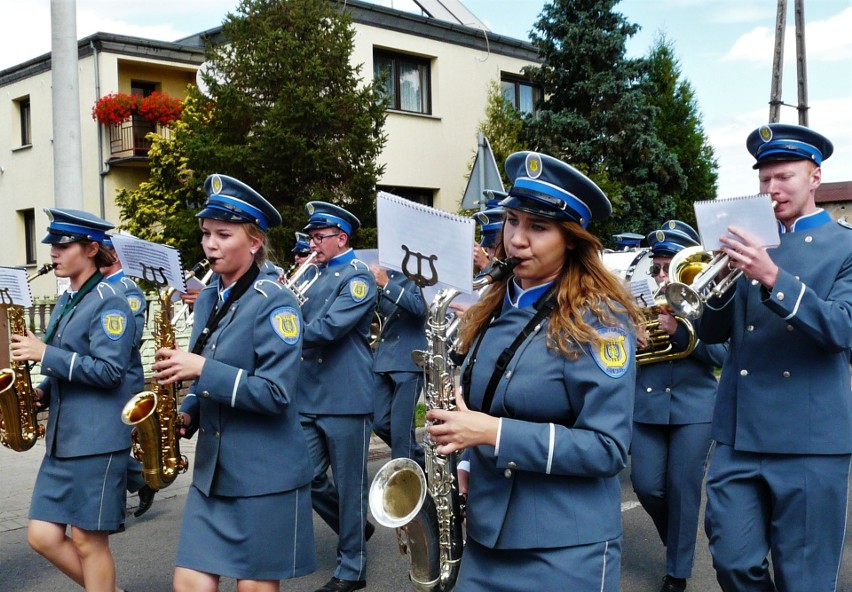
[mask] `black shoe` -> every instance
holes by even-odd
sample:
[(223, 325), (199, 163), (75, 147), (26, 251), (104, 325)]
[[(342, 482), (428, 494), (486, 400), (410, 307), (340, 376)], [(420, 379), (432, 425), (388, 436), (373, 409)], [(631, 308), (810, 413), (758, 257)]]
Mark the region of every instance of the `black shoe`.
[(315, 592), (349, 592), (366, 588), (366, 580), (343, 580), (333, 576), (324, 586), (316, 590)]
[(138, 508), (134, 513), (134, 517), (140, 517), (148, 511), (152, 505), (156, 491), (146, 484), (142, 486), (138, 492), (139, 502)]
[(677, 578), (667, 575), (663, 579), (663, 584), (659, 592), (684, 592), (687, 584), (686, 579), (682, 578)]
[(365, 533), (364, 535), (365, 541), (369, 541), (370, 539), (373, 535), (375, 531), (375, 526), (368, 520), (366, 523), (365, 529)]

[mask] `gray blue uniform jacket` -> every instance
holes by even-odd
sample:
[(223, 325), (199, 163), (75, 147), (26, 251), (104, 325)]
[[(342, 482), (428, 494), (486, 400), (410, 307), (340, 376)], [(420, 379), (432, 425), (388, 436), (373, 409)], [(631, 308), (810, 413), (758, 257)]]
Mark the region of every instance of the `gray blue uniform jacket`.
[(827, 212), (821, 211), (797, 221), (793, 232), (782, 233), (780, 246), (769, 250), (770, 256), (781, 270), (771, 293), (755, 281), (740, 278), (735, 293), (708, 302), (699, 329), (699, 336), (711, 343), (731, 339), (730, 354), (723, 367), (713, 420), (713, 438), (740, 451), (793, 454), (847, 454), (852, 452), (852, 394), (850, 390), (849, 348), (852, 344), (852, 228), (831, 220)]
[[(292, 490), (310, 482), (312, 475), (310, 456), (293, 399), (298, 378), (303, 328), (298, 303), (293, 293), (281, 284), (271, 279), (258, 279), (231, 307), (210, 337), (201, 353), (206, 359), (201, 375), (192, 385), (181, 409), (192, 416), (191, 428), (199, 430), (192, 484), (206, 495), (245, 497)], [(194, 346), (219, 298), (218, 282), (201, 290), (197, 301), (191, 342)]]
[[(575, 360), (546, 347), (547, 321), (520, 346), (497, 386), (490, 413), (502, 417), (497, 447), (482, 445), (469, 449), (470, 479), (467, 515), (467, 535), (489, 548), (547, 548), (572, 546), (611, 540), (622, 536), (619, 472), (626, 466), (631, 435), (635, 380), (635, 334), (625, 318), (604, 325), (588, 313), (585, 318), (605, 337), (605, 343), (597, 347), (584, 346)], [(483, 337), (471, 375), (470, 408), (479, 410), (498, 355), (511, 344), (535, 313), (532, 305), (517, 309), (507, 304)]]
[(59, 326), (41, 359), (41, 374), (47, 378), (39, 385), (44, 391), (43, 402), (50, 407), (46, 436), (46, 455), (60, 457), (75, 457), (112, 452), (129, 448), (131, 427), (121, 422), (121, 412), (132, 394), (126, 373), (131, 361), (131, 353), (134, 346), (134, 328), (131, 311), (124, 294), (102, 281), (79, 301), (74, 309), (59, 319), (59, 312), (70, 299), (67, 292), (59, 298), (47, 331), (58, 321)]
[(320, 267), (318, 280), (306, 291), (307, 300), (301, 308), (305, 320), (303, 354), (303, 362), (299, 384), (299, 412), (307, 414), (334, 415), (372, 414), (374, 377), (372, 369), (372, 351), (369, 345), (370, 328), (376, 301), (376, 286), (374, 277), (368, 266), (356, 258), (351, 249)]
[[(700, 339), (691, 355), (677, 360), (657, 362), (638, 366), (634, 421), (649, 424), (676, 425), (711, 422), (718, 383), (713, 368), (721, 367), (727, 353), (727, 344), (708, 344)], [(688, 342), (687, 328), (681, 322), (671, 339), (675, 351), (683, 351)]]
[(123, 292), (133, 313), (134, 325), (134, 346), (131, 356), (131, 364), (127, 371), (131, 394), (137, 394), (145, 389), (144, 369), (142, 365), (140, 349), (146, 321), (147, 304), (144, 294), (139, 286), (131, 279), (125, 276), (122, 270), (103, 280)]
[(422, 370), (412, 361), (411, 352), (415, 350), (424, 350), (426, 346), (425, 328), (426, 306), (419, 287), (401, 272), (388, 271), (389, 282), (380, 290), (378, 308), (383, 321), (383, 326), (378, 346), (374, 354), (374, 372), (402, 371), (409, 372), (418, 372)]

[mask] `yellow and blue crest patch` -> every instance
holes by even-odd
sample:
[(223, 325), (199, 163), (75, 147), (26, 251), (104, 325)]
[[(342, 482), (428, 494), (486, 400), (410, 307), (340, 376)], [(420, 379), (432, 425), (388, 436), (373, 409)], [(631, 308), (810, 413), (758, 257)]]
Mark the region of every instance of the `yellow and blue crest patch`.
[(141, 299), (138, 296), (132, 295), (127, 297), (127, 300), (132, 312), (136, 312), (140, 310), (142, 303)]
[(274, 332), (279, 337), (288, 345), (293, 345), (298, 342), (301, 334), (301, 318), (296, 309), (290, 306), (285, 306), (274, 309), (270, 315), (269, 319)]
[(368, 286), (365, 280), (359, 279), (354, 279), (350, 282), (349, 287), (350, 293), (352, 297), (356, 302), (360, 302), (364, 300), (368, 293)]
[(590, 352), (597, 365), (608, 375), (614, 378), (619, 378), (625, 375), (633, 362), (633, 354), (629, 334), (623, 329), (619, 327), (608, 327), (598, 326), (597, 331), (601, 339), (598, 343), (589, 345)]
[(101, 317), (101, 325), (108, 338), (114, 341), (119, 340), (123, 335), (127, 326), (127, 317), (125, 313), (119, 310), (113, 309), (104, 312)]

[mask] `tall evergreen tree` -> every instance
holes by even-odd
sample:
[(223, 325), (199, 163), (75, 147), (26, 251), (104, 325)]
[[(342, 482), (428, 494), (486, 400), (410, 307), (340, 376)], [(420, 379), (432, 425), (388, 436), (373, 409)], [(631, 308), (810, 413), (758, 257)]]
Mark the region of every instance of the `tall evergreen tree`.
[(338, 5), (327, 0), (242, 0), (233, 14), (228, 14), (221, 30), (226, 42), (207, 49), (209, 69), (204, 76), (206, 97), (191, 87), (183, 124), (173, 129), (172, 140), (158, 141), (152, 153), (152, 179), (135, 192), (123, 192), (117, 197), (127, 227), (141, 236), (165, 239), (190, 252), (198, 241), (197, 228), (187, 223), (203, 198), (199, 188), (208, 174), (216, 172), (233, 176), (254, 187), (281, 211), (285, 225), (271, 232), (272, 245), (288, 260), (294, 232), (306, 223), (304, 204), (312, 200), (330, 201), (355, 213), (365, 226), (355, 239), (363, 245), (375, 244), (375, 185), (384, 168), (376, 162), (384, 144), (385, 103), (375, 83), (363, 84), (360, 67), (350, 66), (355, 34), (349, 14)]
[(678, 161), (657, 136), (653, 121), (654, 110), (640, 87), (647, 68), (646, 60), (626, 58), (626, 42), (639, 28), (613, 9), (619, 0), (554, 0), (545, 6), (531, 34), (531, 41), (536, 46), (543, 61), (541, 66), (530, 68), (529, 73), (541, 86), (545, 97), (537, 115), (526, 120), (525, 137), (529, 147), (562, 159), (586, 173), (598, 183), (613, 203), (614, 217), (593, 227), (600, 237), (621, 231), (646, 232), (660, 218), (665, 219), (674, 215), (674, 198), (683, 191), (684, 177)]
[(684, 191), (675, 197), (675, 217), (691, 224), (695, 223), (693, 203), (700, 200), (714, 199), (716, 192), (718, 164), (701, 122), (701, 115), (692, 85), (682, 78), (682, 72), (672, 44), (663, 34), (655, 40), (648, 57), (649, 69), (645, 85), (645, 92), (651, 104), (656, 107), (654, 121), (657, 135), (677, 159), (685, 178)]

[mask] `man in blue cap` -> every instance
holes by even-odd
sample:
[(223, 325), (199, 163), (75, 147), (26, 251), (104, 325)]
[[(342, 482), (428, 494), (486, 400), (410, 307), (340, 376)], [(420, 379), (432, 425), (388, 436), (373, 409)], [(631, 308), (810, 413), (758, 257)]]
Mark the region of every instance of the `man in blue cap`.
[[(686, 319), (677, 319), (664, 307), (646, 313), (659, 324), (659, 333), (666, 337), (669, 350), (659, 347), (666, 354), (657, 356), (647, 342), (648, 335), (640, 331), (640, 353), (648, 361), (638, 366), (632, 443), (631, 482), (640, 502), (653, 521), (666, 551), (666, 572), (660, 592), (683, 592), (692, 571), (700, 510), (705, 461), (710, 445), (710, 428), (717, 384), (714, 369), (722, 365), (727, 351), (726, 344), (706, 344), (696, 340), (693, 326)], [(661, 287), (670, 283), (670, 263), (676, 254), (686, 248), (700, 246), (699, 234), (689, 225), (679, 220), (671, 220), (646, 236), (653, 262), (649, 272)]]
[(472, 216), (480, 226), (480, 242), (474, 249), (474, 267), (479, 270), (487, 268), (492, 262), (503, 223), (504, 210), (500, 207), (493, 207), (476, 213)]
[[(367, 522), (367, 463), (374, 401), (373, 394), (375, 378), (372, 369), (372, 351), (370, 347), (370, 327), (376, 303), (376, 282), (368, 266), (357, 258), (350, 245), (350, 237), (360, 226), (359, 219), (343, 208), (322, 201), (312, 201), (305, 206), (309, 219), (304, 231), (308, 234), (311, 250), (317, 253), (319, 277), (306, 292), (302, 312), (305, 323), (303, 334), (303, 355), (298, 396), (302, 425), (308, 440), (314, 466), (312, 500), (314, 509), (339, 536), (336, 574), (317, 592), (347, 592), (366, 588), (366, 540), (373, 526)], [(333, 484), (326, 473), (329, 467), (333, 473)]]
[[(145, 380), (140, 351), (143, 334), (146, 322), (147, 302), (141, 288), (130, 278), (124, 274), (120, 260), (115, 251), (110, 234), (107, 234), (102, 244), (113, 256), (113, 264), (99, 268), (104, 276), (104, 281), (112, 286), (118, 291), (124, 294), (133, 313), (135, 327), (134, 340), (134, 348), (132, 354), (131, 365), (128, 369), (128, 378), (131, 382), (131, 393), (136, 394), (145, 390)], [(142, 464), (131, 454), (128, 464), (127, 479), (127, 491), (131, 493), (138, 493), (138, 507), (134, 513), (134, 517), (140, 517), (148, 511), (152, 505), (156, 491), (147, 485), (142, 475)]]
[[(728, 294), (709, 300), (698, 330), (700, 338), (717, 343), (730, 339), (730, 353), (722, 369), (711, 434), (716, 443), (707, 478), (706, 528), (718, 581), (724, 591), (772, 591), (835, 590), (843, 550), (850, 459), (852, 455), (852, 398), (850, 394), (849, 350), (852, 345), (852, 230), (844, 220), (836, 222), (815, 203), (815, 192), (821, 181), (821, 163), (833, 153), (831, 141), (815, 131), (796, 125), (768, 124), (750, 133), (746, 146), (756, 160), (760, 191), (772, 197), (781, 238), (780, 246), (768, 250), (734, 223), (721, 241), (731, 269), (741, 270), (744, 276)], [(774, 574), (770, 574), (767, 556), (771, 552)]]

